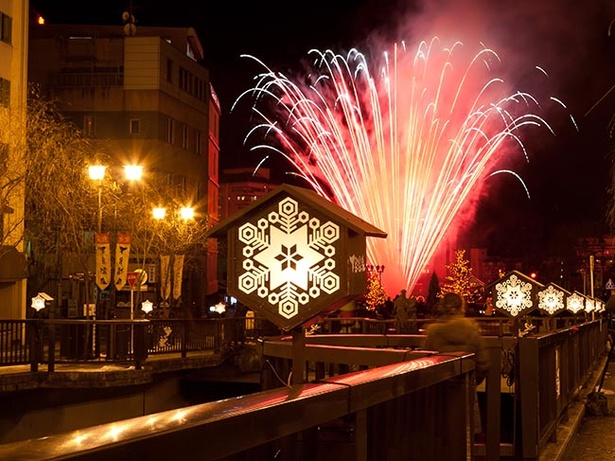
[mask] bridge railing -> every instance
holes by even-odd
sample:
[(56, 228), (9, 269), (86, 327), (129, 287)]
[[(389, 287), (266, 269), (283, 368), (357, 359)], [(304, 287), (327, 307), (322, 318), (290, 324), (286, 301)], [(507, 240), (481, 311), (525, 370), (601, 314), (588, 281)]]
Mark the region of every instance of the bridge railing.
[[(578, 396), (605, 352), (607, 327), (605, 318), (579, 323), (573, 319), (562, 321), (560, 327), (536, 321), (535, 333), (519, 334), (518, 327), (509, 322), (497, 322), (495, 331), (516, 331), (517, 335), (484, 336), (492, 365), (485, 381), (477, 390), (484, 433), (476, 439), (475, 453), (484, 456), (485, 461), (492, 461), (514, 457), (525, 460), (538, 459), (539, 455), (549, 444), (557, 441), (559, 423), (566, 417), (569, 406)], [(306, 337), (305, 366), (305, 378), (311, 382), (383, 365), (435, 353), (421, 349), (425, 337), (420, 334), (313, 334)], [(281, 386), (292, 372), (292, 344), (290, 335), (264, 341), (262, 353), (266, 364), (263, 381), (266, 386)]]
[[(486, 429), (483, 440), (477, 441), (474, 451), (485, 456), (486, 461), (498, 460), (505, 456), (515, 456), (535, 460), (546, 447), (557, 440), (558, 423), (566, 417), (569, 405), (579, 396), (605, 350), (608, 328), (606, 319), (563, 322), (560, 326), (548, 322), (536, 322), (536, 328), (524, 331), (508, 322), (497, 325), (498, 335), (486, 335), (486, 341), (492, 365), (485, 384), (478, 388), (478, 399), (481, 404), (483, 425)], [(138, 360), (139, 354), (152, 355), (173, 351), (186, 355), (189, 351), (222, 350), (272, 330), (266, 322), (260, 327), (254, 324), (254, 319), (232, 318), (224, 319), (161, 321), (107, 322), (49, 320), (1, 321), (0, 328), (4, 335), (0, 340), (0, 364), (30, 363), (35, 372), (39, 363), (47, 363), (51, 372), (55, 360), (120, 360), (108, 357), (112, 344), (102, 338), (112, 338), (111, 329), (130, 325), (130, 330), (124, 333), (124, 343), (135, 346), (134, 350), (128, 349), (128, 359)], [(387, 326), (387, 334), (311, 334), (306, 337), (305, 365), (306, 381), (318, 383), (352, 374), (369, 372), (374, 368), (423, 359), (434, 352), (420, 350), (425, 337), (420, 334), (397, 334)], [(290, 337), (266, 337), (261, 342), (263, 363), (263, 388), (286, 385), (291, 370), (292, 348)], [(62, 356), (61, 335), (66, 325), (81, 328), (95, 327), (92, 355), (70, 359)], [(347, 421), (341, 421), (342, 428), (321, 428), (321, 434), (336, 438), (335, 431), (348, 431)], [(371, 319), (358, 319), (361, 328), (384, 328)], [(173, 334), (167, 335), (170, 345), (159, 341), (170, 327)], [(96, 340), (102, 343), (96, 357)], [(516, 335), (501, 334), (507, 330)], [(91, 342), (87, 338), (85, 351)], [(82, 333), (88, 338), (87, 330)]]
[(0, 459), (21, 459), (35, 461), (69, 458), (73, 460), (146, 459), (153, 461), (173, 459), (313, 461), (419, 460), (423, 461), (466, 460), (472, 457), (471, 418), (473, 395), (470, 391), (474, 367), (472, 356), (465, 353), (422, 357), (309, 383), (284, 386), (236, 398), (216, 401), (34, 439), (0, 445)]

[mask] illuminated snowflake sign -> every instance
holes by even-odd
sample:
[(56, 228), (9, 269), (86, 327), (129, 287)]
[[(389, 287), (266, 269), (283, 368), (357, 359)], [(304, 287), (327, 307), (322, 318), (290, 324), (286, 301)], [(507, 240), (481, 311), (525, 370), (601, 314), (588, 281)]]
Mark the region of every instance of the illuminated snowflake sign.
[(301, 211), (297, 201), (289, 197), (279, 202), (277, 212), (272, 212), (265, 218), (259, 219), (256, 225), (249, 222), (239, 227), (239, 241), (244, 244), (242, 251), (244, 272), (239, 276), (239, 289), (246, 294), (256, 293), (270, 304), (278, 306), (278, 314), (287, 319), (291, 319), (299, 314), (299, 306), (304, 305), (320, 296), (322, 292), (332, 294), (340, 290), (340, 278), (334, 271), (336, 264), (335, 256), (340, 250), (340, 227), (330, 221), (323, 223), (305, 211)]
[(514, 270), (494, 283), (493, 290), (494, 306), (499, 310), (513, 317), (528, 313), (536, 307), (535, 296), (536, 289), (543, 286), (528, 277)]
[(585, 308), (585, 312), (587, 313), (591, 313), (595, 308), (595, 304), (593, 299), (591, 298), (587, 298), (586, 301)]
[(545, 288), (538, 291), (538, 309), (544, 312), (551, 316), (565, 309), (565, 296), (570, 295), (570, 293), (555, 284), (550, 284)]
[(287, 185), (283, 185), (208, 232), (207, 237), (219, 237), (226, 230), (228, 242), (228, 293), (250, 308), (261, 313), (283, 329), (288, 330), (340, 307), (366, 291), (365, 236), (386, 237), (385, 233), (309, 190)]
[(566, 309), (575, 314), (576, 314), (584, 310), (585, 301), (585, 297), (581, 294), (575, 291), (572, 295), (567, 298), (567, 302)]

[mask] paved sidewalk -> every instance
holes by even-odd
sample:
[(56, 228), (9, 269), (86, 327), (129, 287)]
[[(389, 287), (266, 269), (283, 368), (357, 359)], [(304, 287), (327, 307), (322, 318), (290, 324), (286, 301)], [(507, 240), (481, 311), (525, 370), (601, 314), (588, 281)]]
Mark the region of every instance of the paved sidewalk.
[[(601, 461), (615, 461), (615, 360), (610, 360), (607, 365), (607, 370), (601, 390), (607, 395), (609, 414), (605, 416), (588, 415), (585, 411), (576, 432), (571, 438), (560, 461), (578, 461), (582, 460)], [(588, 389), (581, 396), (585, 397), (592, 389)]]

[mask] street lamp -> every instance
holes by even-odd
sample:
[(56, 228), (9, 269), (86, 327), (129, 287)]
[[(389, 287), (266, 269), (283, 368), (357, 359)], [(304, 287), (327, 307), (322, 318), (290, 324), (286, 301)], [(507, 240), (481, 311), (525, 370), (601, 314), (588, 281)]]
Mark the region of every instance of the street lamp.
[[(164, 233), (172, 241), (168, 242), (166, 238), (160, 235), (159, 239), (163, 242), (167, 242), (167, 250), (170, 250), (176, 246), (177, 242), (182, 240), (187, 235), (182, 235), (188, 229), (188, 225), (179, 224), (179, 220), (185, 223), (194, 219), (195, 213), (194, 208), (188, 206), (184, 206), (175, 211), (171, 219), (165, 222)], [(176, 291), (172, 289), (173, 281), (169, 273), (171, 257), (174, 258), (172, 271), (176, 274), (179, 273), (181, 278), (181, 273), (184, 255), (173, 254), (175, 255), (161, 253), (159, 247), (160, 267), (160, 292), (162, 299), (161, 307), (171, 295), (171, 291), (175, 295)], [(152, 216), (157, 221), (164, 221), (167, 215), (167, 210), (163, 207), (156, 207), (152, 209)], [(154, 234), (152, 234), (152, 242), (154, 238)], [(180, 293), (180, 288), (176, 293)], [(173, 235), (169, 234), (173, 231)]]
[[(97, 228), (98, 234), (102, 235), (102, 231), (103, 227), (102, 223), (103, 213), (102, 196), (103, 182), (106, 176), (107, 166), (99, 164), (93, 164), (88, 167), (89, 178), (97, 183), (98, 193), (98, 211)], [(124, 165), (124, 173), (125, 179), (131, 182), (141, 179), (143, 172), (143, 167), (139, 165), (130, 164), (132, 165)], [(98, 295), (99, 295), (102, 290), (106, 288), (106, 286), (99, 285)], [(96, 273), (98, 278), (99, 270), (104, 270), (99, 268), (97, 259)], [(99, 296), (96, 296), (96, 305), (98, 310)], [(96, 247), (98, 250), (98, 236), (95, 240)], [(98, 313), (95, 310), (94, 315), (94, 319), (96, 319)], [(107, 269), (110, 276), (110, 265)], [(109, 237), (107, 237), (107, 244), (109, 244)]]
[(149, 314), (153, 309), (153, 304), (151, 301), (147, 300), (146, 300), (142, 302), (141, 307), (142, 311), (146, 314)]
[(166, 215), (166, 208), (160, 207), (155, 207), (152, 212), (154, 219), (159, 221), (164, 219)]
[(132, 181), (136, 181), (141, 179), (143, 172), (143, 167), (139, 165), (125, 165), (124, 168), (125, 176), (127, 180)]
[(46, 307), (46, 302), (49, 301), (53, 300), (53, 298), (45, 293), (39, 292), (35, 297), (31, 298), (31, 307), (38, 313), (36, 314), (40, 316), (40, 311)]
[(182, 207), (180, 210), (180, 217), (184, 220), (190, 220), (194, 218), (194, 209), (191, 207)]
[(31, 306), (36, 312), (36, 321), (32, 338), (33, 340), (31, 344), (33, 354), (31, 358), (31, 371), (35, 372), (38, 371), (38, 364), (41, 359), (42, 353), (42, 325), (41, 310), (47, 306), (47, 301), (51, 301), (54, 299), (45, 293), (39, 292), (35, 297), (31, 298)]
[(90, 179), (98, 182), (98, 232), (102, 232), (102, 182), (105, 176), (106, 166), (100, 165), (91, 165), (88, 169)]
[[(102, 184), (105, 177), (107, 167), (104, 165), (95, 164), (88, 167), (89, 178), (98, 183), (98, 224), (97, 228), (98, 232), (102, 232), (102, 215), (103, 211), (102, 206)], [(143, 172), (143, 167), (139, 165), (124, 165), (124, 170), (125, 178), (129, 181), (137, 181), (141, 179)]]
[(368, 273), (372, 273), (375, 270), (378, 276), (378, 281), (381, 282), (382, 273), (384, 272), (385, 266), (383, 265), (372, 265), (368, 264), (366, 267)]

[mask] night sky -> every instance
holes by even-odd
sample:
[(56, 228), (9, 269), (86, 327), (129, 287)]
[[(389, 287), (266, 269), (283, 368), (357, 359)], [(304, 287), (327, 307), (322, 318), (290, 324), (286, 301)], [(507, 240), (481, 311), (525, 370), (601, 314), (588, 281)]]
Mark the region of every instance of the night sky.
[[(542, 251), (565, 230), (586, 229), (603, 222), (610, 174), (612, 140), (609, 134), (610, 119), (615, 110), (615, 70), (615, 2), (606, 0), (525, 0), (503, 1), (481, 0), (427, 0), (423, 3), (399, 0), (317, 0), (303, 3), (280, 1), (132, 1), (101, 0), (81, 1), (31, 0), (32, 9), (44, 16), (49, 23), (88, 23), (121, 24), (121, 13), (131, 7), (138, 25), (194, 27), (205, 49), (204, 64), (210, 69), (211, 79), (222, 103), (221, 137), (221, 166), (253, 165), (258, 161), (241, 143), (249, 127), (249, 112), (239, 109), (231, 113), (231, 106), (241, 92), (252, 87), (257, 68), (241, 54), (250, 54), (279, 70), (296, 68), (311, 48), (343, 50), (378, 41), (416, 40), (437, 35), (443, 39), (481, 42), (496, 50), (507, 67), (509, 80), (534, 93), (553, 95), (564, 102), (578, 126), (578, 132), (567, 117), (557, 113), (549, 120), (556, 133), (556, 138), (540, 133), (523, 139), (531, 163), (515, 162), (505, 166), (518, 172), (528, 185), (531, 200), (514, 178), (491, 178), (487, 194), (478, 208), (477, 218), (469, 229), (474, 246), (486, 245), (501, 253), (521, 251), (529, 245), (533, 253)], [(549, 75), (548, 86), (536, 86), (530, 78), (537, 65)]]

